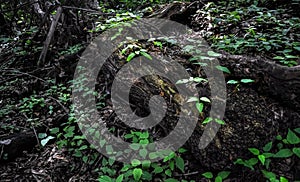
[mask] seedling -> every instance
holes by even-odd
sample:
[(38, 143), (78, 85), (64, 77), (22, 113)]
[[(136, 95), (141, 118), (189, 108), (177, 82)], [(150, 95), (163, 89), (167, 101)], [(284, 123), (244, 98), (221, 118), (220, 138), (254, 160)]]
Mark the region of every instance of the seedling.
[(227, 84), (231, 84), (236, 85), (235, 90), (239, 91), (239, 87), (241, 83), (246, 83), (244, 84), (256, 82), (254, 80), (250, 79), (242, 79), (238, 81), (236, 80), (231, 80), (227, 81)]
[[(221, 182), (229, 176), (231, 172), (227, 171), (223, 171), (219, 172), (215, 178), (215, 180), (213, 181), (217, 182)], [(206, 172), (201, 175), (208, 179), (213, 179), (214, 177), (212, 172)]]

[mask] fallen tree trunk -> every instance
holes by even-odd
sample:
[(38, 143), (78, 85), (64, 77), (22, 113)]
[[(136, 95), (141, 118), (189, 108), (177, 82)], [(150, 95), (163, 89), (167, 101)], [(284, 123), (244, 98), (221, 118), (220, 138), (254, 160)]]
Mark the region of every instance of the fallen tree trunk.
[(290, 67), (280, 65), (273, 61), (264, 58), (258, 57), (251, 57), (244, 55), (231, 55), (222, 51), (222, 55), (219, 59), (221, 64), (229, 68), (233, 72), (231, 77), (240, 78), (251, 78), (255, 79), (259, 84), (259, 89), (258, 91), (265, 94), (269, 94), (276, 100), (295, 110), (300, 110), (300, 66)]

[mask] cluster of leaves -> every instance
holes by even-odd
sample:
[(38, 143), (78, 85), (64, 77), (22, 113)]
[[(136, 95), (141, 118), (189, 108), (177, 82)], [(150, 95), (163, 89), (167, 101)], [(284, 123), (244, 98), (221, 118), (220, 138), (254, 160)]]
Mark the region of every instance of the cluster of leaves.
[(138, 45), (140, 44), (136, 41), (133, 41), (133, 42), (129, 44), (124, 48), (122, 49), (121, 53), (122, 55), (126, 55), (126, 54), (128, 55), (126, 61), (128, 62), (130, 61), (135, 57), (140, 55), (145, 57), (146, 58), (150, 60), (152, 60), (152, 57), (148, 54), (146, 49), (143, 49), (141, 45)]
[[(111, 182), (116, 181), (153, 181), (155, 177), (157, 179), (161, 179), (164, 181), (175, 182), (179, 181), (171, 177), (175, 171), (184, 173), (184, 169), (185, 163), (181, 156), (182, 152), (183, 153), (187, 151), (181, 147), (177, 152), (173, 152), (165, 151), (165, 154), (169, 155), (165, 156), (162, 162), (152, 162), (149, 160), (143, 160), (133, 159), (130, 164), (124, 163), (121, 169), (117, 171), (118, 166), (113, 165), (112, 158), (108, 159), (112, 162), (107, 166), (103, 168), (103, 166), (101, 167), (99, 181), (107, 181)], [(133, 150), (139, 150), (140, 156), (144, 158), (148, 155), (150, 159), (154, 159), (160, 156), (157, 152), (149, 153), (146, 149), (142, 148), (142, 149), (137, 148), (138, 145), (133, 145), (137, 143), (148, 144), (151, 140), (148, 132), (141, 132), (131, 131), (130, 133), (125, 135), (124, 138), (128, 140), (131, 140), (132, 144), (131, 146)], [(104, 163), (106, 160), (104, 158)]]
[[(300, 128), (297, 128), (293, 130), (289, 129), (286, 138), (283, 139), (283, 137), (279, 135), (275, 138), (279, 141), (276, 146), (275, 148), (273, 142), (269, 142), (263, 147), (263, 151), (258, 150), (260, 149), (254, 148), (249, 148), (249, 150), (254, 156), (254, 157), (247, 160), (241, 159), (237, 159), (234, 164), (239, 164), (249, 168), (253, 171), (255, 166), (259, 163), (265, 168), (261, 170), (263, 174), (265, 178), (266, 178), (271, 182), (286, 182), (288, 181), (285, 177), (281, 176), (278, 179), (276, 174), (266, 170), (269, 170), (270, 164), (272, 160), (272, 158), (288, 158), (293, 156), (294, 155), (300, 158), (300, 149), (299, 145), (300, 143), (300, 139), (297, 135), (296, 133), (300, 134)], [(272, 149), (277, 152), (272, 153), (271, 150)]]
[[(221, 171), (220, 173), (219, 171), (215, 177), (215, 180), (213, 181), (217, 182), (221, 182), (229, 176), (231, 172), (229, 171)], [(213, 173), (211, 172), (206, 172), (201, 175), (208, 179), (213, 179), (214, 177)]]
[[(131, 21), (136, 20), (140, 18), (141, 17), (133, 13), (129, 12), (124, 12), (122, 13), (118, 13), (113, 17), (110, 18), (103, 21), (102, 18), (100, 21), (96, 22), (96, 26), (95, 29), (91, 30), (91, 32), (99, 32), (104, 31), (108, 29), (115, 28), (121, 26), (131, 26), (130, 23)], [(122, 28), (120, 31), (120, 36), (121, 34)], [(114, 36), (117, 37), (117, 36), (118, 35)]]
[(249, 6), (239, 6), (239, 3), (235, 3), (231, 2), (225, 7), (224, 2), (220, 2), (219, 5), (212, 3), (208, 3), (204, 10), (198, 11), (198, 13), (205, 16), (206, 18), (211, 20), (210, 25), (211, 29), (207, 32), (203, 32), (204, 36), (211, 42), (214, 48), (225, 50), (233, 54), (254, 53), (264, 53), (275, 60), (279, 60), (283, 64), (290, 66), (297, 65), (297, 59), (299, 59), (300, 49), (300, 36), (298, 33), (300, 29), (300, 19), (297, 17), (293, 17), (288, 14), (287, 10), (283, 9), (270, 10), (266, 8), (257, 6), (257, 1)]

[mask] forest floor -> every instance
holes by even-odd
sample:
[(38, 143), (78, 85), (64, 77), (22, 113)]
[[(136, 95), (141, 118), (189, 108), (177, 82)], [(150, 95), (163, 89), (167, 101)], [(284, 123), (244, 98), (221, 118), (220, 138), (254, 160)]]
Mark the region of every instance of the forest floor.
[[(83, 139), (72, 114), (71, 103), (71, 91), (72, 79), (77, 62), (84, 49), (90, 43), (85, 40), (78, 46), (73, 46), (65, 52), (54, 47), (50, 54), (57, 55), (51, 58), (53, 62), (41, 68), (37, 67), (35, 63), (39, 52), (25, 46), (29, 42), (20, 44), (12, 41), (2, 48), (1, 58), (0, 89), (0, 142), (1, 146), (0, 181), (99, 181), (101, 175), (106, 175), (115, 178), (123, 172), (124, 164), (118, 162), (108, 165), (104, 156), (98, 154), (93, 148), (83, 149), (76, 153), (80, 147), (87, 146), (87, 142)], [(218, 59), (223, 68), (226, 85), (226, 108), (224, 118), (225, 125), (222, 125), (215, 138), (204, 150), (198, 150), (198, 140), (204, 130), (201, 123), (208, 115), (211, 104), (207, 102), (199, 119), (199, 125), (183, 148), (188, 150), (183, 153), (176, 153), (184, 162), (184, 173), (174, 160), (178, 168), (172, 169), (172, 175), (168, 176), (166, 171), (171, 168), (170, 163), (158, 162), (159, 166), (163, 166), (164, 174), (152, 172), (157, 167), (150, 168), (149, 172), (152, 176), (150, 181), (163, 181), (167, 178), (171, 177), (179, 181), (213, 181), (202, 173), (211, 172), (215, 175), (222, 171), (230, 171), (230, 175), (222, 181), (264, 181), (268, 179), (275, 178), (283, 182), (285, 178), (291, 181), (300, 181), (300, 116), (299, 107), (275, 95), (265, 87), (272, 89), (266, 82), (265, 72), (258, 76), (251, 64), (239, 66), (237, 62), (228, 62), (225, 53), (223, 58)], [(120, 67), (127, 62), (129, 51), (122, 55), (121, 50), (110, 57), (110, 64), (98, 77), (97, 90), (100, 96), (98, 98), (101, 116), (107, 117), (115, 135), (123, 135), (120, 131), (124, 129), (117, 117), (111, 117), (113, 109), (108, 89), (112, 83), (105, 78), (115, 75)], [(166, 42), (156, 43), (134, 42), (150, 53), (158, 55), (162, 53), (175, 59), (189, 71), (192, 77), (206, 78), (201, 66), (191, 63), (190, 57), (178, 47)], [(170, 133), (173, 114), (177, 112), (175, 104), (170, 101), (171, 108), (170, 117), (165, 120), (165, 127), (160, 125), (149, 130), (152, 135), (159, 138)], [(148, 92), (159, 94), (168, 100), (172, 95), (158, 85), (146, 84), (135, 87)], [(271, 53), (255, 50), (251, 47), (240, 54), (250, 60), (259, 57), (269, 58), (275, 56)], [(210, 89), (207, 83), (200, 82), (195, 85), (200, 96), (210, 98)], [(194, 13), (190, 26), (195, 29), (207, 28), (208, 22), (200, 21), (196, 24), (191, 23), (201, 16), (208, 15), (187, 10)], [(147, 114), (148, 105), (140, 105), (141, 100), (131, 100), (132, 108), (139, 109), (140, 115)], [(218, 30), (215, 26), (215, 34), (236, 30)], [(254, 24), (252, 18), (242, 24)], [(227, 49), (232, 55), (240, 53)], [(248, 79), (249, 83), (243, 83), (240, 79)], [(41, 41), (32, 47), (41, 47)], [(12, 50), (15, 47), (22, 47), (22, 50)], [(287, 67), (296, 62), (289, 61)], [(174, 20), (182, 21), (178, 16)], [(280, 93), (289, 92), (280, 89)], [(212, 45), (214, 40), (207, 40)], [(24, 40), (29, 38), (23, 35)], [(224, 70), (225, 66), (230, 72)], [(228, 42), (228, 47), (233, 46)], [(29, 51), (24, 54), (23, 50)]]

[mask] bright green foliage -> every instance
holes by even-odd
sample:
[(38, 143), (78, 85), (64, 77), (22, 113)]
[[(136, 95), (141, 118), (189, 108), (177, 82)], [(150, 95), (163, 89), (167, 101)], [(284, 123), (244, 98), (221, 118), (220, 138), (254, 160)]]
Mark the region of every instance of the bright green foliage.
[[(256, 6), (258, 1), (246, 1), (243, 2), (239, 1), (236, 2), (232, 1), (226, 5), (221, 1), (215, 4), (213, 3), (209, 3), (204, 7), (203, 11), (198, 10), (201, 16), (205, 16), (209, 19), (212, 19), (212, 29), (203, 33), (205, 37), (207, 37), (213, 45), (214, 48), (224, 50), (234, 54), (264, 53), (269, 55), (283, 64), (290, 66), (296, 65), (297, 64), (296, 60), (299, 59), (300, 44), (299, 39), (300, 23), (300, 19), (297, 17), (282, 18), (282, 15), (288, 11), (284, 9), (269, 10), (263, 7)], [(238, 32), (235, 27), (240, 27)], [(215, 31), (219, 33), (214, 33)]]
[[(231, 172), (229, 171), (222, 171), (218, 173), (217, 174), (214, 181), (217, 182), (221, 182), (229, 176)], [(212, 172), (206, 172), (201, 175), (208, 179), (213, 179), (214, 176)]]
[[(288, 132), (286, 138), (284, 138), (280, 135), (276, 136), (276, 138), (280, 143), (277, 144), (277, 149), (275, 149), (272, 142), (267, 143), (263, 148), (263, 152), (256, 148), (251, 148), (247, 149), (256, 157), (254, 157), (248, 160), (240, 159), (238, 159), (233, 163), (243, 165), (253, 170), (254, 170), (255, 165), (257, 165), (259, 160), (266, 170), (261, 170), (264, 176), (271, 182), (284, 182), (288, 181), (285, 177), (281, 176), (278, 179), (276, 174), (272, 172), (267, 171), (271, 162), (272, 158), (287, 158), (291, 157), (295, 155), (300, 158), (300, 149), (299, 147), (295, 147), (295, 145), (299, 144), (299, 138), (296, 133), (298, 133), (298, 129), (293, 129), (295, 130), (288, 129)], [(270, 152), (272, 149), (276, 151), (274, 154)]]

